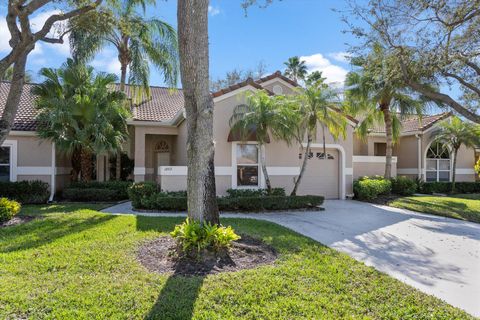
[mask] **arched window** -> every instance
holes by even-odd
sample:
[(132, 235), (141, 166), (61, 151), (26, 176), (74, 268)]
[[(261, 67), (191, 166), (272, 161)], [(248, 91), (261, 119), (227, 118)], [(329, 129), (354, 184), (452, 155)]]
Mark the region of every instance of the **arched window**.
[(451, 164), (450, 153), (448, 147), (438, 142), (432, 143), (427, 151), (426, 160), (426, 181), (429, 182), (446, 181), (450, 181)]
[(155, 153), (156, 152), (163, 153), (168, 153), (169, 151), (169, 146), (167, 142), (163, 140), (162, 140), (158, 142), (157, 142), (154, 148)]

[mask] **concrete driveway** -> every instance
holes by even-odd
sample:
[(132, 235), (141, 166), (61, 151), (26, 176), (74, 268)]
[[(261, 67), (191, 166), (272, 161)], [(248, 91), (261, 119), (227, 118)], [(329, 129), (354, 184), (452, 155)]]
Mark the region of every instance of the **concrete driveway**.
[[(345, 253), (358, 260), (421, 290), (444, 300), (452, 305), (463, 309), (475, 316), (480, 317), (480, 224), (465, 222), (458, 220), (417, 213), (405, 210), (354, 201), (330, 200), (325, 203), (325, 211), (317, 212), (268, 213), (262, 214), (222, 214), (223, 217), (234, 217), (251, 218), (272, 221)], [(132, 210), (130, 204), (126, 203), (104, 210), (104, 212), (142, 214)], [(150, 213), (142, 215), (170, 216), (179, 214)]]

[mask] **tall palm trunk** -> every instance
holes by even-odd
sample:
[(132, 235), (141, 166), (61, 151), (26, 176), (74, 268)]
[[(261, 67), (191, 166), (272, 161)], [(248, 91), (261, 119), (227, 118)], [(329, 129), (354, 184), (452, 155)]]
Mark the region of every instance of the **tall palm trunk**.
[(454, 157), (453, 161), (452, 176), (452, 184), (451, 193), (455, 193), (456, 191), (456, 168), (457, 160), (458, 148), (455, 148), (454, 151), (453, 157)]
[(219, 217), (216, 197), (213, 131), (213, 99), (209, 90), (209, 58), (208, 35), (208, 10), (209, 0), (178, 0), (177, 13), (181, 78), (185, 102), (186, 120), (188, 136), (187, 141), (187, 162), (188, 168), (187, 181), (188, 203), (188, 215), (190, 219), (202, 222), (219, 223)]
[(78, 181), (78, 177), (81, 172), (81, 148), (75, 148), (72, 153), (71, 160), (72, 169), (71, 174), (71, 182), (76, 182)]
[(291, 196), (295, 196), (297, 192), (299, 186), (302, 179), (307, 166), (308, 158), (310, 152), (310, 148), (312, 140), (310, 133), (308, 133), (307, 136), (307, 143), (305, 151), (301, 169), (299, 175), (295, 181), (294, 187), (291, 193)]
[(86, 149), (82, 147), (81, 154), (81, 178), (83, 182), (87, 182), (91, 181), (92, 173), (93, 173), (92, 160), (92, 153)]
[(386, 159), (384, 179), (391, 179), (392, 164), (393, 144), (393, 133), (392, 120), (388, 102), (380, 105), (380, 108), (384, 116), (385, 129), (386, 133)]
[(265, 181), (267, 191), (270, 195), (271, 191), (271, 184), (269, 176), (267, 171), (266, 160), (265, 152), (265, 148), (263, 144), (259, 144), (260, 151), (260, 155), (261, 159), (260, 158), (261, 166), (262, 170)]
[[(119, 57), (121, 64), (121, 70), (120, 87), (120, 91), (126, 93), (126, 79), (128, 62), (126, 62), (124, 57)], [(122, 164), (121, 160), (122, 152), (119, 148), (116, 153), (116, 158), (115, 177), (117, 181), (120, 181), (121, 179)]]

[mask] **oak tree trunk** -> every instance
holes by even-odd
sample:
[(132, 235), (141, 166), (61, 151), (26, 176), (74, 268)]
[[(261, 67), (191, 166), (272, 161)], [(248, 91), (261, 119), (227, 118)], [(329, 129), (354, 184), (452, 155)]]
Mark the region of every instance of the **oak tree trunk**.
[(9, 90), (3, 113), (0, 119), (0, 146), (4, 142), (11, 129), (18, 109), (18, 105), (20, 101), (21, 94), (23, 90), (25, 75), (25, 69), (27, 60), (28, 52), (26, 52), (19, 57), (14, 64), (13, 69), (12, 81), (11, 81)]
[(185, 102), (186, 121), (188, 133), (187, 144), (187, 158), (188, 172), (187, 181), (188, 203), (188, 218), (202, 222), (219, 223), (219, 217), (216, 196), (214, 160), (213, 125), (213, 100), (209, 90), (208, 6), (210, 0), (178, 0), (177, 15), (179, 40), (180, 70)]
[(384, 120), (386, 133), (386, 161), (384, 179), (391, 179), (392, 162), (393, 146), (393, 135), (392, 120), (390, 110), (388, 104), (382, 104), (380, 107), (382, 112), (384, 116)]
[(310, 152), (310, 148), (312, 140), (312, 138), (310, 134), (308, 134), (307, 137), (307, 143), (301, 168), (299, 175), (295, 181), (294, 187), (291, 193), (291, 196), (295, 196), (297, 192), (299, 186), (302, 179), (307, 166), (308, 158)]

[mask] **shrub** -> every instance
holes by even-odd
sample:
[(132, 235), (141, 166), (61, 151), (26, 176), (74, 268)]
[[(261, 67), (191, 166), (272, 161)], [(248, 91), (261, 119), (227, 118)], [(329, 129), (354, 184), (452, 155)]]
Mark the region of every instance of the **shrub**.
[(229, 197), (218, 198), (218, 205), (220, 210), (227, 211), (258, 211), (281, 210), (303, 209), (316, 207), (322, 204), (325, 198), (321, 196), (307, 195), (305, 196), (283, 196), (253, 197), (239, 197), (235, 198)]
[(230, 226), (226, 227), (214, 224), (206, 223), (201, 223), (187, 218), (186, 221), (179, 225), (176, 225), (171, 235), (178, 243), (184, 253), (195, 256), (195, 255), (204, 250), (216, 252), (229, 248), (232, 242), (240, 238)]
[[(129, 181), (109, 181), (101, 182), (94, 181), (90, 182), (77, 182), (73, 183), (63, 191), (63, 197), (69, 200), (76, 201), (115, 201), (128, 199), (128, 189), (133, 183)], [(98, 191), (98, 196), (94, 196), (94, 190)], [(76, 192), (80, 192), (82, 195), (76, 195)]]
[(78, 188), (69, 188), (64, 189), (63, 194), (63, 198), (67, 199), (71, 201), (77, 201), (81, 202), (96, 201), (100, 202), (105, 201), (115, 201), (125, 199), (123, 198), (119, 198), (117, 191), (108, 189), (84, 188), (86, 189)]
[(141, 183), (135, 183), (128, 188), (128, 196), (129, 198), (132, 202), (133, 207), (137, 208), (141, 208), (142, 206), (142, 199), (144, 199), (148, 198), (153, 195), (159, 191), (158, 188), (157, 184), (156, 184), (152, 182), (143, 182)]
[(182, 211), (187, 211), (187, 197), (174, 197), (168, 196), (164, 193), (158, 193), (148, 196), (142, 197), (140, 200), (140, 204), (137, 206), (134, 205), (135, 208), (147, 209), (147, 210)]
[(7, 221), (11, 219), (20, 212), (21, 207), (20, 203), (16, 202), (17, 201), (6, 199), (8, 198), (0, 198), (0, 223)]
[[(452, 182), (426, 182), (422, 184), (420, 192), (428, 194), (437, 193), (447, 193), (451, 192), (452, 188)], [(480, 193), (480, 182), (456, 182), (455, 187), (457, 193)]]
[(391, 178), (392, 188), (392, 193), (399, 195), (406, 196), (410, 196), (417, 192), (417, 183), (413, 180), (409, 178), (401, 176), (399, 176), (395, 178)]
[(270, 193), (268, 193), (267, 189), (228, 189), (227, 192), (228, 197), (232, 197), (234, 198), (239, 197), (272, 196), (285, 196), (285, 189), (283, 188), (272, 188)]
[(15, 200), (23, 204), (37, 204), (46, 203), (48, 200), (50, 195), (49, 188), (49, 184), (42, 181), (37, 180), (35, 181), (4, 182), (0, 182), (0, 197), (5, 197), (10, 199)]
[(380, 195), (389, 194), (392, 189), (392, 181), (381, 178), (375, 177), (371, 178), (367, 177), (363, 177), (353, 182), (353, 190), (356, 198), (360, 200), (365, 200), (370, 201), (376, 199)]

